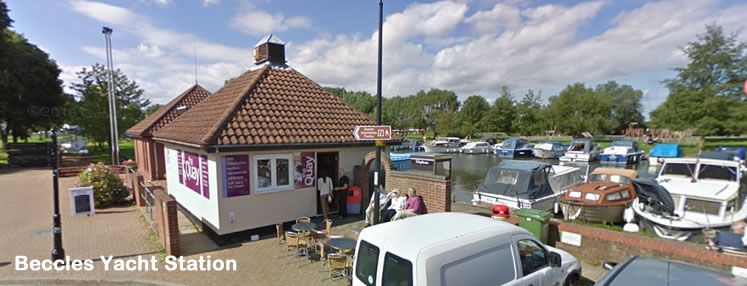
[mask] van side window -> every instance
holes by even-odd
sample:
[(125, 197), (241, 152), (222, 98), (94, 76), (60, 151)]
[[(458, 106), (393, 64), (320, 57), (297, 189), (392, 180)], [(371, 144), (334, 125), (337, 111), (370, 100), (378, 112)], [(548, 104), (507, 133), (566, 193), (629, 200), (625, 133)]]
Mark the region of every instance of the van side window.
[[(460, 258), (442, 266), (441, 269), (441, 286), (464, 285), (484, 285), (488, 282), (493, 285), (502, 285), (516, 279), (511, 244), (505, 243), (501, 245), (480, 251), (472, 255)], [(459, 254), (454, 253), (451, 257)]]
[(397, 256), (391, 253), (387, 252), (385, 256), (382, 279), (382, 285), (405, 286), (410, 286), (413, 284), (412, 279), (412, 262)]
[(376, 284), (378, 258), (379, 254), (379, 248), (369, 243), (364, 240), (360, 241), (360, 250), (359, 248), (356, 264), (356, 276), (363, 284), (371, 286)]
[(526, 276), (549, 265), (547, 251), (536, 242), (528, 239), (518, 240), (518, 247), (520, 259), (524, 276)]

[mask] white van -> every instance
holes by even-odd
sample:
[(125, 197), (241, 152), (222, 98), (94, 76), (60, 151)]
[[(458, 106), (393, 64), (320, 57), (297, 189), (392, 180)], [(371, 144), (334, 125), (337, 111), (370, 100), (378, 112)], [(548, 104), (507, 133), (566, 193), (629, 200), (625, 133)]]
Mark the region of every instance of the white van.
[(566, 252), (544, 245), (525, 229), (507, 223), (476, 215), (461, 213), (437, 213), (413, 217), (398, 221), (381, 224), (364, 229), (360, 234), (357, 247), (353, 272), (353, 285), (393, 285), (398, 286), (403, 285), (512, 285), (535, 286), (578, 285), (581, 277), (581, 267), (577, 259)]

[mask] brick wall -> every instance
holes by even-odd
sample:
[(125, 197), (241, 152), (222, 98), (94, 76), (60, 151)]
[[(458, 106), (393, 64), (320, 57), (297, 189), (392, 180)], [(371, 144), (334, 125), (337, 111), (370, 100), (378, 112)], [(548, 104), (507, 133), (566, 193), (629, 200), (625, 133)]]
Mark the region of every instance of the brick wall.
[(154, 200), (154, 213), (160, 242), (165, 248), (170, 255), (180, 255), (179, 238), (178, 218), (176, 201), (162, 190), (158, 189), (153, 190)]
[[(370, 175), (370, 168), (374, 161), (376, 156), (376, 152), (370, 152), (364, 157), (361, 168), (356, 168), (354, 176), (354, 183), (361, 186), (362, 199), (361, 200), (361, 214), (366, 209), (369, 203), (372, 191), (369, 187)], [(381, 157), (382, 164), (386, 178), (386, 183), (388, 183), (393, 165), (387, 153), (382, 152)], [(385, 189), (391, 189), (389, 186), (385, 185)]]
[(731, 266), (747, 268), (747, 257), (739, 257), (725, 254), (705, 249), (703, 245), (641, 236), (637, 234), (614, 231), (564, 222), (555, 221), (551, 223), (556, 225), (558, 232), (566, 231), (583, 235), (580, 247), (556, 241), (555, 247), (565, 250), (579, 259), (595, 265), (600, 265), (606, 261), (619, 262), (633, 255), (648, 256), (694, 264), (729, 272)]
[(397, 171), (392, 171), (387, 182), (388, 190), (398, 189), (405, 194), (408, 188), (414, 188), (417, 194), (422, 196), (429, 213), (446, 212), (451, 211), (451, 180), (446, 180), (445, 177), (422, 172), (412, 171), (407, 171), (403, 172)]

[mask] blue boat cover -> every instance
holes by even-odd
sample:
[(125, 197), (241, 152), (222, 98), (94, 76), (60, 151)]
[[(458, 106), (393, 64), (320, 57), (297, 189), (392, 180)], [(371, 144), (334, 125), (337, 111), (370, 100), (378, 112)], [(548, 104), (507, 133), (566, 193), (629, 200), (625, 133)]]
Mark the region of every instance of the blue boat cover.
[(500, 164), (489, 169), (483, 182), (479, 187), (479, 192), (489, 193), (524, 199), (533, 199), (540, 198), (554, 194), (548, 180), (548, 174), (551, 169), (551, 165), (533, 161), (504, 160)]
[(705, 151), (701, 151), (699, 155), (700, 158), (710, 159), (721, 160), (733, 160), (733, 156), (734, 157), (732, 153), (720, 152)]
[(746, 150), (747, 148), (743, 147), (727, 146), (719, 146), (716, 150), (716, 152), (730, 153), (734, 155), (733, 156), (737, 157), (741, 160), (745, 160)]
[(649, 152), (649, 156), (654, 157), (667, 157), (671, 158), (676, 157), (682, 157), (682, 152), (678, 144), (658, 144)]
[(409, 161), (410, 159), (410, 153), (390, 153), (390, 158), (392, 162)]

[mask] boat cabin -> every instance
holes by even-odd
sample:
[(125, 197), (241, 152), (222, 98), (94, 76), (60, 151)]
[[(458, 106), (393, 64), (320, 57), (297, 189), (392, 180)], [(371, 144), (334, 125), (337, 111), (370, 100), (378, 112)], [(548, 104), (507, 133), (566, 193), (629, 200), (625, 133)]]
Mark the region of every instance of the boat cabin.
[(587, 203), (599, 205), (612, 204), (628, 203), (635, 199), (636, 194), (632, 184), (633, 180), (639, 176), (635, 170), (614, 168), (596, 168), (590, 175), (585, 183), (571, 187), (567, 193), (563, 196), (563, 200), (572, 201), (583, 201)]

